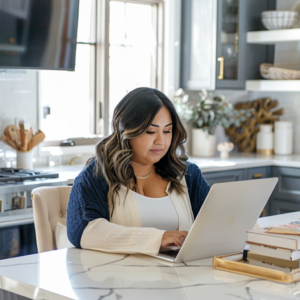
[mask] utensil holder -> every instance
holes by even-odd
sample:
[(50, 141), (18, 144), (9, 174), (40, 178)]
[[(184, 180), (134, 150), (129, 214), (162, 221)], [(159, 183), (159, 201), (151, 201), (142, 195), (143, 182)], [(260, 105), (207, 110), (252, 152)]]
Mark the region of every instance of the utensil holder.
[(33, 168), (32, 155), (32, 151), (17, 151), (17, 168), (24, 169), (31, 169)]

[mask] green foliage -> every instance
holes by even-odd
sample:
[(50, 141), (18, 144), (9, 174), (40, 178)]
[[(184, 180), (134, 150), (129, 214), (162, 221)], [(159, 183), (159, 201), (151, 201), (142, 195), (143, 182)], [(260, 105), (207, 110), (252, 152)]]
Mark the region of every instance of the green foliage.
[(200, 99), (194, 100), (191, 101), (181, 88), (176, 92), (174, 100), (177, 112), (181, 119), (192, 125), (193, 128), (200, 128), (212, 135), (215, 134), (217, 124), (227, 128), (232, 125), (239, 127), (241, 123), (245, 121), (247, 117), (251, 117), (254, 111), (253, 109), (245, 110), (239, 110), (234, 109), (231, 103), (223, 96), (218, 96), (210, 97), (206, 90), (203, 90), (199, 93)]

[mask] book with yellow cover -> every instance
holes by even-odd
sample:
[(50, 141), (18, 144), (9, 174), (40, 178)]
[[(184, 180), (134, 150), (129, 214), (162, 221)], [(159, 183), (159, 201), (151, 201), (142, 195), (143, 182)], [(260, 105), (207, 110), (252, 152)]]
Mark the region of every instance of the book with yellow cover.
[(268, 229), (268, 232), (271, 233), (287, 234), (294, 235), (300, 235), (300, 219), (295, 219), (297, 220), (294, 220), (284, 224), (278, 225), (273, 226)]

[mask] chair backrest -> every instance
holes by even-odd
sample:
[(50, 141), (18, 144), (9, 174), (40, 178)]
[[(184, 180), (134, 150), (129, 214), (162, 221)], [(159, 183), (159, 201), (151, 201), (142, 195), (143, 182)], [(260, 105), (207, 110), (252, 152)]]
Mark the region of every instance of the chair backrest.
[(55, 233), (57, 222), (66, 225), (66, 219), (67, 205), (71, 188), (72, 187), (66, 186), (62, 187), (43, 187), (37, 188), (32, 190), (32, 199), (34, 219), (38, 252), (48, 251), (57, 249), (55, 239)]

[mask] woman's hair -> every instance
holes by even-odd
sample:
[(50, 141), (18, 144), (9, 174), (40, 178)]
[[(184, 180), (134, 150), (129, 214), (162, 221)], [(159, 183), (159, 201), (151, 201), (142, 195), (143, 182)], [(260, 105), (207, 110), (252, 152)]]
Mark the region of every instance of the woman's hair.
[[(137, 181), (131, 163), (133, 152), (129, 142), (130, 139), (138, 138), (144, 134), (161, 108), (165, 106), (168, 110), (171, 116), (173, 125), (171, 144), (166, 154), (155, 165), (155, 169), (156, 173), (166, 180), (171, 181), (170, 191), (175, 190), (181, 194), (183, 191), (183, 186), (180, 182), (186, 171), (187, 166), (184, 162), (187, 158), (184, 145), (187, 138), (187, 134), (181, 122), (171, 101), (161, 92), (155, 89), (142, 87), (143, 88), (137, 88), (130, 92), (119, 102), (114, 111), (112, 123), (113, 131), (109, 136), (101, 140), (96, 146), (96, 163), (94, 171), (95, 177), (101, 172), (109, 185), (108, 196), (108, 204), (111, 208), (112, 214), (115, 205), (116, 197), (120, 189), (122, 183), (127, 189), (126, 196), (133, 181), (133, 189), (138, 192)], [(86, 161), (88, 165), (94, 160), (95, 156)]]

